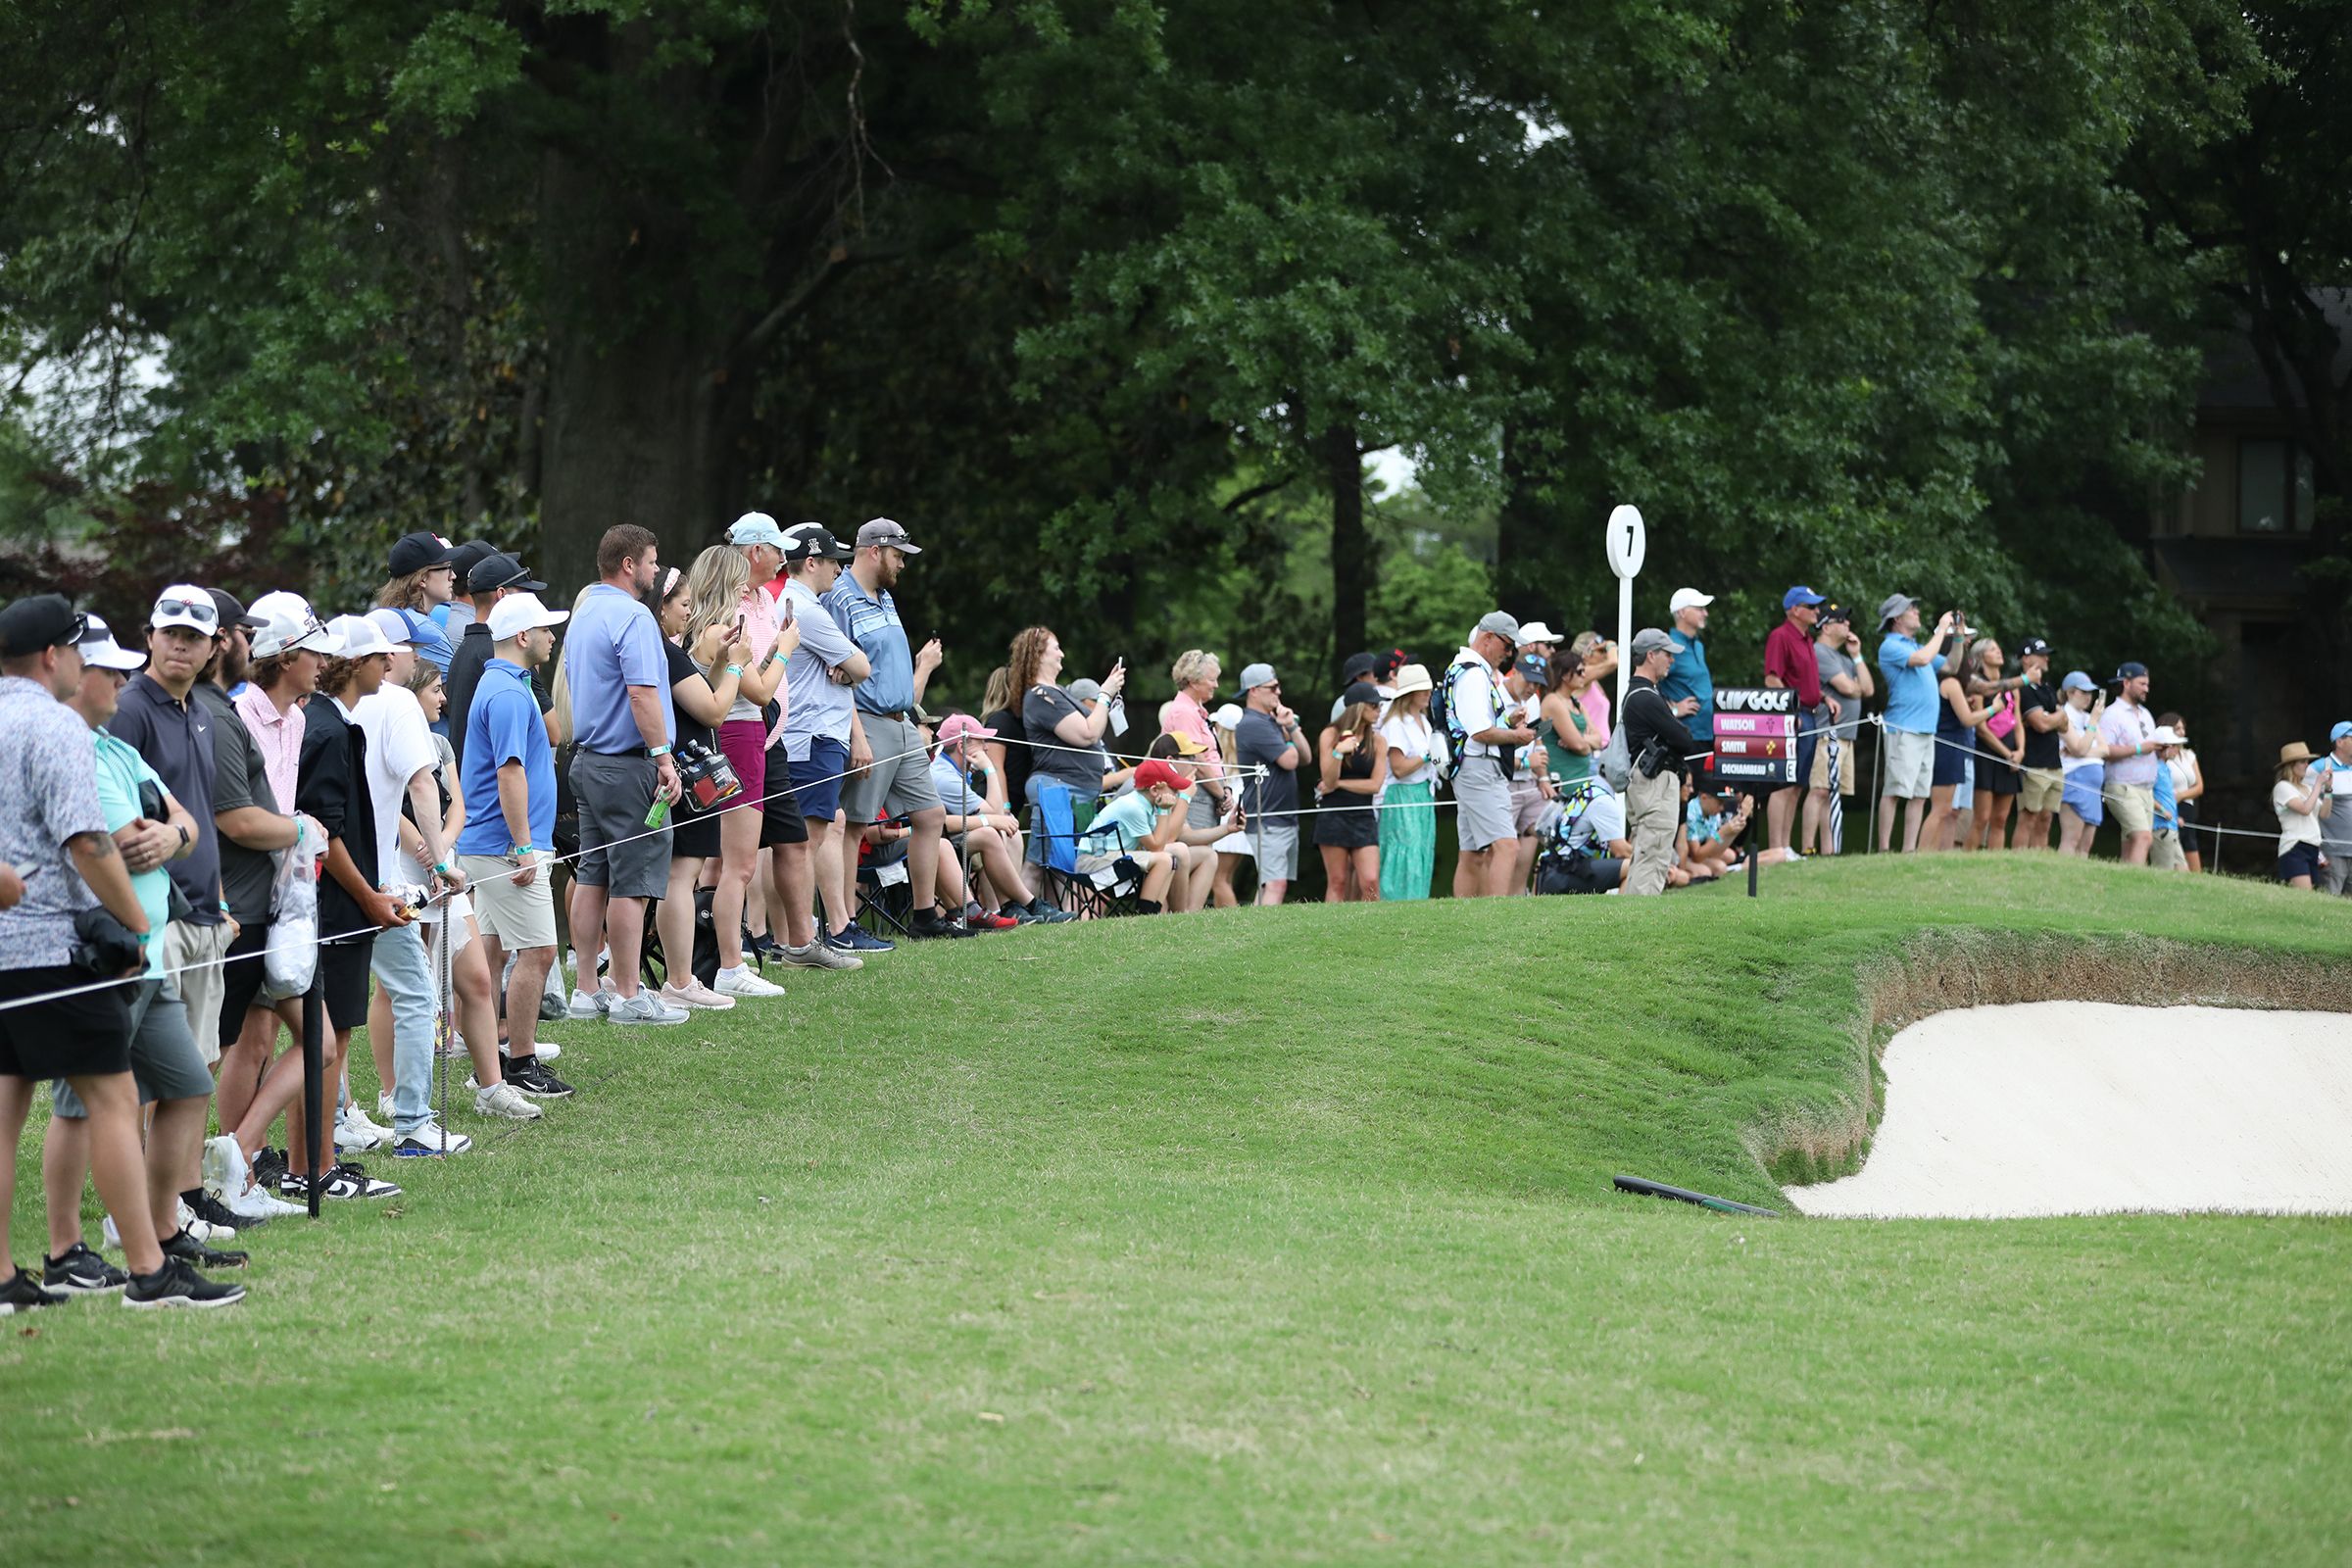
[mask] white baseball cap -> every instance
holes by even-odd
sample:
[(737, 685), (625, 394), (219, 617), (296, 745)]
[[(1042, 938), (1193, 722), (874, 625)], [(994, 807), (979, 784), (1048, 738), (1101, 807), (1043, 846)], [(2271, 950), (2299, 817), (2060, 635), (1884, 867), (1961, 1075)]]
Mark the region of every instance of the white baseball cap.
[(510, 640), (532, 628), (559, 625), (568, 619), (568, 612), (552, 610), (545, 606), (534, 593), (514, 593), (505, 598), (492, 608), (488, 619), (488, 631), (494, 643)]
[(1691, 587), (1684, 587), (1675, 591), (1670, 600), (1670, 613), (1679, 613), (1686, 609), (1709, 606), (1713, 601), (1713, 596), (1701, 593)]
[(727, 543), (736, 547), (766, 545), (782, 550), (786, 547), (785, 535), (774, 518), (765, 513), (749, 512), (738, 518), (727, 530)]
[(176, 584), (166, 589), (155, 602), (148, 624), (157, 629), (173, 626), (187, 627), (208, 636), (216, 636), (220, 632), (219, 608), (206, 588), (189, 584)]
[(1535, 643), (1557, 643), (1562, 640), (1561, 635), (1540, 621), (1521, 624), (1516, 642), (1522, 648)]
[(143, 668), (147, 662), (144, 656), (124, 649), (116, 642), (107, 623), (95, 613), (86, 613), (78, 650), (86, 665), (126, 673)]
[(340, 657), (354, 661), (377, 655), (391, 655), (396, 647), (370, 615), (345, 615), (336, 617), (327, 623), (326, 630), (341, 643)]
[(252, 654), (256, 660), (296, 651), (309, 651), (331, 657), (343, 652), (341, 642), (321, 622), (309, 603), (299, 595), (286, 591), (275, 591), (263, 595), (254, 605), (251, 612), (265, 623), (253, 635)]

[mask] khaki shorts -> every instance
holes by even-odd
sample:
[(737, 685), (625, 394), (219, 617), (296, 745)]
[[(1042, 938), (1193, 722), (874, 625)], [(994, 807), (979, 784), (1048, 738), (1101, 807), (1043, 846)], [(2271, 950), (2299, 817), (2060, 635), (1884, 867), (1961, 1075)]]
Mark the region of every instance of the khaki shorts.
[[(1838, 738), (1836, 743), (1838, 758), (1837, 789), (1840, 795), (1851, 797), (1856, 791), (1856, 774), (1853, 760), (1856, 744), (1852, 738)], [(1832, 747), (1826, 738), (1814, 749), (1813, 763), (1807, 781), (1809, 789), (1828, 790), (1832, 783), (1829, 775)]]
[(2153, 785), (2118, 785), (2110, 782), (2105, 791), (2108, 813), (2123, 834), (2147, 833), (2152, 831), (2154, 820)]
[(2168, 829), (2154, 833), (2149, 864), (2156, 869), (2186, 870), (2186, 861), (2178, 831)]
[[(172, 978), (187, 1014), (187, 1027), (204, 1063), (209, 1067), (220, 1057), (220, 1014), (225, 992), (225, 975), (220, 963), (231, 942), (227, 921), (208, 926), (175, 920), (167, 924), (164, 968), (178, 971)], [(201, 963), (197, 969), (184, 966)]]
[(2055, 768), (2027, 768), (2023, 775), (2019, 809), (2024, 812), (2041, 814), (2056, 812), (2061, 803), (2063, 790), (2063, 771)]
[(536, 948), (554, 948), (557, 938), (551, 884), (551, 867), (541, 855), (538, 872), (529, 885), (517, 887), (512, 877), (516, 868), (503, 856), (465, 855), (460, 858), (461, 868), (467, 879), (478, 926), (508, 953)]
[(1880, 788), (1883, 798), (1927, 799), (1931, 795), (1936, 748), (1934, 734), (1906, 732), (1889, 729), (1885, 731), (1885, 774)]

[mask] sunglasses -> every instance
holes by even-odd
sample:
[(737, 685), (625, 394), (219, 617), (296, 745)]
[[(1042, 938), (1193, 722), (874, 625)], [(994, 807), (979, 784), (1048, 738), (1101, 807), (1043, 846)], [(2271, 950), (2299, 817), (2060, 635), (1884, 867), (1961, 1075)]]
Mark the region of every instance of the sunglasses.
[(154, 608), (154, 616), (184, 615), (207, 626), (218, 627), (219, 608), (210, 599), (192, 600), (177, 598), (164, 598), (157, 601)]

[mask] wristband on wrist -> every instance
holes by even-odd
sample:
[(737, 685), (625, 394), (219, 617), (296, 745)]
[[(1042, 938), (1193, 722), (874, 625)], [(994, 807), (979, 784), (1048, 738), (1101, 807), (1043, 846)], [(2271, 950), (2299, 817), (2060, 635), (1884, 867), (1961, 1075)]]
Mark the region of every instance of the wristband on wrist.
[(229, 904), (224, 899), (220, 901), (218, 906), (219, 911), (224, 914), (232, 912)]
[(740, 677), (744, 672), (743, 666), (731, 663), (724, 666), (724, 673), (726, 674)]
[(670, 755), (671, 749), (669, 745), (665, 743), (647, 748), (649, 757), (657, 760)]
[(436, 862), (433, 868), (436, 873), (443, 874), (449, 874), (452, 868), (446, 859)]

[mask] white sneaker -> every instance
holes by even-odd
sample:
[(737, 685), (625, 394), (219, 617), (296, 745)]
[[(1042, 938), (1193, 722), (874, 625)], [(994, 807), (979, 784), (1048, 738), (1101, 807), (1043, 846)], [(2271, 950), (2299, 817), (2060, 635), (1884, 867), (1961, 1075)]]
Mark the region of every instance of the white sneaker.
[(535, 1054), (541, 1061), (552, 1061), (560, 1058), (563, 1053), (561, 1046), (543, 1039), (535, 1042)]
[(522, 1096), (510, 1085), (503, 1082), (486, 1090), (477, 1090), (473, 1101), (474, 1110), (480, 1115), (519, 1120), (539, 1119), (543, 1113), (540, 1106)]
[(618, 1024), (672, 1025), (686, 1021), (689, 1014), (686, 1009), (670, 1006), (651, 993), (641, 989), (635, 996), (625, 999), (615, 999), (608, 1016), (610, 1022)]
[(122, 1250), (122, 1243), (119, 1231), (110, 1212), (102, 1216), (102, 1232), (104, 1247), (111, 1250)]
[[(391, 1129), (371, 1121), (355, 1103), (347, 1108), (335, 1127), (335, 1145), (338, 1151), (351, 1152), (381, 1148), (392, 1142), (393, 1134)], [(391, 1117), (390, 1099), (387, 1095), (379, 1103), (379, 1113)]]
[[(182, 1200), (176, 1207), (177, 1224), (193, 1239), (201, 1243), (210, 1241), (216, 1236), (217, 1228), (196, 1217)], [(102, 1234), (106, 1249), (121, 1250), (122, 1245), (118, 1227), (110, 1212), (102, 1217)]]
[(863, 960), (858, 954), (833, 947), (830, 943), (820, 940), (804, 947), (785, 947), (785, 962), (797, 966), (840, 970), (856, 970), (862, 968)]
[[(197, 1217), (184, 1200), (179, 1200), (175, 1204), (175, 1219), (180, 1229), (200, 1243), (207, 1243), (218, 1237), (222, 1240), (233, 1239), (233, 1230), (212, 1224)], [(224, 1230), (228, 1230), (225, 1236), (220, 1234)]]
[(722, 968), (717, 971), (712, 989), (721, 996), (739, 998), (773, 998), (785, 995), (784, 988), (764, 978), (745, 965), (731, 969)]
[(239, 1217), (259, 1222), (286, 1215), (307, 1213), (307, 1206), (283, 1201), (257, 1185), (243, 1193), (221, 1198), (222, 1205)]
[[(395, 1096), (389, 1092), (379, 1092), (376, 1103), (377, 1114), (387, 1124), (396, 1123)], [(357, 1108), (356, 1103), (347, 1114), (356, 1112)]]
[(728, 1010), (735, 1006), (735, 996), (714, 991), (690, 978), (683, 987), (664, 983), (658, 994), (663, 1004), (673, 1008), (716, 1010)]
[(566, 1009), (567, 1017), (577, 1021), (587, 1021), (610, 1017), (612, 1003), (617, 999), (615, 993), (604, 988), (592, 993), (574, 988)]
[(396, 1156), (411, 1157), (440, 1154), (455, 1155), (469, 1152), (473, 1142), (467, 1135), (448, 1131), (429, 1117), (409, 1133), (401, 1135), (394, 1148)]

